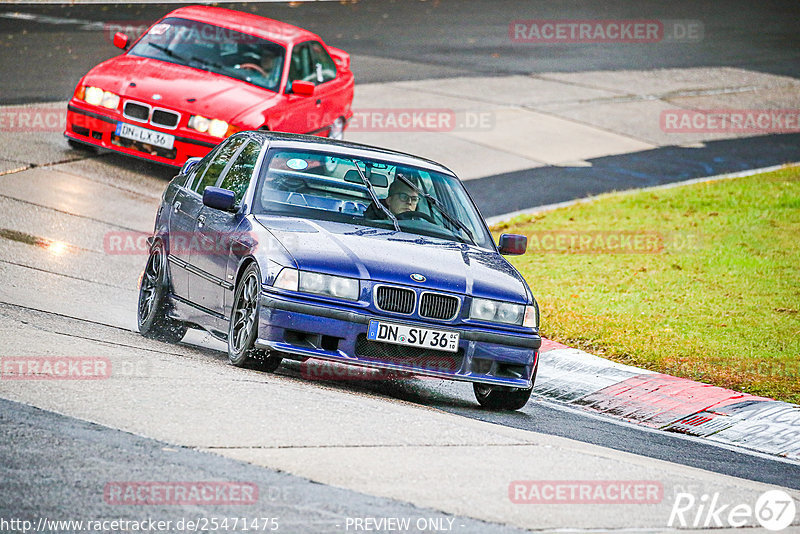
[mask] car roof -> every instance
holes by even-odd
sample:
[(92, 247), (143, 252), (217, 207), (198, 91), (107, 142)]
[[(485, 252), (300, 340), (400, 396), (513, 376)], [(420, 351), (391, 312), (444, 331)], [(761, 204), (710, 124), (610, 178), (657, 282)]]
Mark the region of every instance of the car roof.
[(444, 173), (456, 177), (455, 173), (443, 165), (431, 160), (417, 156), (384, 148), (342, 140), (337, 140), (309, 135), (262, 131), (241, 132), (250, 137), (257, 139), (263, 143), (269, 142), (270, 148), (295, 148), (311, 150), (323, 150), (330, 153), (361, 158), (375, 159), (390, 162), (395, 164), (411, 166)]
[(285, 45), (303, 42), (309, 40), (321, 40), (319, 36), (305, 29), (286, 23), (249, 13), (211, 6), (189, 6), (179, 8), (167, 14), (166, 17), (180, 17), (221, 26)]

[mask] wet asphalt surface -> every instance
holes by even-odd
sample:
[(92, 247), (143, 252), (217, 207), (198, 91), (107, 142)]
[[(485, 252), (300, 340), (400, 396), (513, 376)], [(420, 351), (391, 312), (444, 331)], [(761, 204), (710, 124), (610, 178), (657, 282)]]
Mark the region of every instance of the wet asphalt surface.
[[(547, 166), (502, 174), (466, 181), (465, 186), (485, 217), (491, 217), (529, 208), (563, 202), (609, 192), (662, 185), (698, 178), (779, 165), (800, 160), (800, 134), (776, 134), (763, 136), (705, 142), (702, 147), (689, 147), (669, 146), (641, 152), (590, 159), (591, 167), (561, 167)], [(514, 191), (513, 195), (497, 195), (496, 191)]]
[[(225, 3), (226, 7), (252, 12), (305, 27), (320, 35), (326, 42), (359, 56), (383, 59), (352, 63), (357, 83), (449, 77), (456, 75), (490, 75), (607, 70), (728, 66), (764, 72), (800, 77), (800, 36), (796, 30), (800, 6), (791, 0), (754, 3), (746, 0), (718, 3), (696, 2), (689, 0), (665, 3), (658, 0), (596, 3), (583, 0), (556, 3), (532, 1), (452, 0), (423, 1), (407, 0), (373, 0), (359, 3), (313, 2), (292, 6), (276, 3), (250, 4)], [(49, 23), (0, 17), (0, 35), (4, 36), (0, 50), (22, 49), (27, 53), (23, 62), (13, 54), (0, 54), (0, 103), (65, 100), (72, 94), (77, 78), (95, 64), (118, 53), (109, 41), (114, 29), (143, 28), (179, 5), (166, 3), (138, 5), (0, 5), (0, 13), (19, 12), (53, 18)], [(695, 20), (703, 26), (702, 38), (684, 42), (664, 42), (632, 45), (612, 44), (527, 45), (510, 41), (509, 26), (514, 20), (543, 19), (616, 19)], [(97, 36), (104, 35), (105, 46), (97, 47)], [(95, 26), (87, 26), (84, 22), (100, 22)]]
[[(421, 520), (452, 526), (453, 532), (474, 533), (525, 532), (510, 527), (447, 514), (388, 499), (384, 499), (315, 483), (309, 480), (227, 459), (217, 455), (179, 447), (13, 402), (0, 399), (0, 423), (4, 439), (0, 443), (0, 474), (3, 480), (0, 504), (0, 518), (30, 521), (34, 525), (59, 520), (94, 521), (115, 520), (172, 522), (167, 532), (194, 531), (213, 531), (212, 521), (228, 519), (228, 530), (241, 532), (244, 519), (252, 532), (273, 531), (306, 533), (347, 532), (348, 518), (380, 517), (409, 518), (412, 525)], [(215, 481), (240, 482), (255, 488), (253, 502), (245, 499), (245, 504), (212, 505), (170, 503), (129, 505), (115, 502), (106, 486), (129, 481)], [(70, 528), (48, 529), (42, 532), (69, 532)], [(199, 528), (180, 527), (192, 523)]]

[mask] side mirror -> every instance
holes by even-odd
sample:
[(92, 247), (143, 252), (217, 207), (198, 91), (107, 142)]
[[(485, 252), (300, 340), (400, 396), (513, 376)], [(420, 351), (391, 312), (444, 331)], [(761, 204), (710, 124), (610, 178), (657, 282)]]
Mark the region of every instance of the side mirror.
[(116, 32), (113, 37), (113, 42), (114, 46), (123, 50), (127, 49), (129, 42), (129, 37), (125, 34), (121, 32)]
[(527, 246), (527, 237), (522, 235), (512, 234), (501, 234), (499, 241), (499, 250), (502, 255), (521, 255), (525, 253)]
[(315, 86), (312, 82), (298, 80), (292, 81), (292, 93), (300, 96), (309, 97), (314, 94)]
[(233, 211), (235, 207), (236, 201), (234, 192), (226, 189), (210, 186), (205, 188), (203, 195), (203, 204), (211, 208), (224, 211)]
[(184, 175), (188, 174), (190, 171), (202, 158), (198, 157), (191, 157), (186, 160), (181, 169), (179, 174)]

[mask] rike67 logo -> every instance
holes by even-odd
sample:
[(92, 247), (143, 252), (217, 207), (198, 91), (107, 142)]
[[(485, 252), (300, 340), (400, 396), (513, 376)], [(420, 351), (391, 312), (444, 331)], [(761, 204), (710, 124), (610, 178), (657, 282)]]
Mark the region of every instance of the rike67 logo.
[(796, 516), (796, 507), (793, 497), (781, 490), (769, 490), (759, 496), (754, 505), (747, 503), (732, 503), (723, 501), (718, 492), (711, 495), (705, 494), (698, 498), (692, 493), (677, 492), (668, 523), (668, 527), (689, 528), (716, 528), (754, 526), (754, 521), (769, 531), (780, 531), (791, 525)]

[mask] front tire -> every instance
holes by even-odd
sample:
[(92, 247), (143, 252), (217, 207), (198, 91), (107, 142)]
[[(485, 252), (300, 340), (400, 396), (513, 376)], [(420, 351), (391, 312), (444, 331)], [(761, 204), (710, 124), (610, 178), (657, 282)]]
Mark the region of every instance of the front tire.
[(140, 333), (146, 337), (156, 339), (170, 343), (177, 343), (183, 338), (188, 329), (184, 324), (168, 316), (168, 304), (166, 300), (166, 294), (169, 283), (167, 272), (166, 257), (161, 243), (157, 243), (153, 246), (141, 279), (137, 311), (137, 322)]
[(259, 268), (256, 263), (251, 263), (245, 270), (236, 286), (228, 333), (228, 354), (230, 363), (238, 367), (246, 367), (253, 366), (267, 372), (274, 372), (281, 363), (282, 357), (255, 348), (254, 344), (257, 339), (261, 281)]
[(532, 376), (532, 384), (531, 388), (516, 388), (501, 386), (494, 386), (483, 384), (473, 383), (473, 387), (475, 396), (480, 405), (485, 408), (495, 410), (506, 410), (511, 411), (518, 410), (525, 406), (531, 395), (538, 370), (538, 361)]
[(531, 396), (532, 388), (526, 389), (506, 387), (504, 386), (492, 386), (484, 384), (473, 383), (473, 387), (476, 399), (482, 407), (493, 410), (506, 410), (511, 411), (518, 410), (525, 406)]

